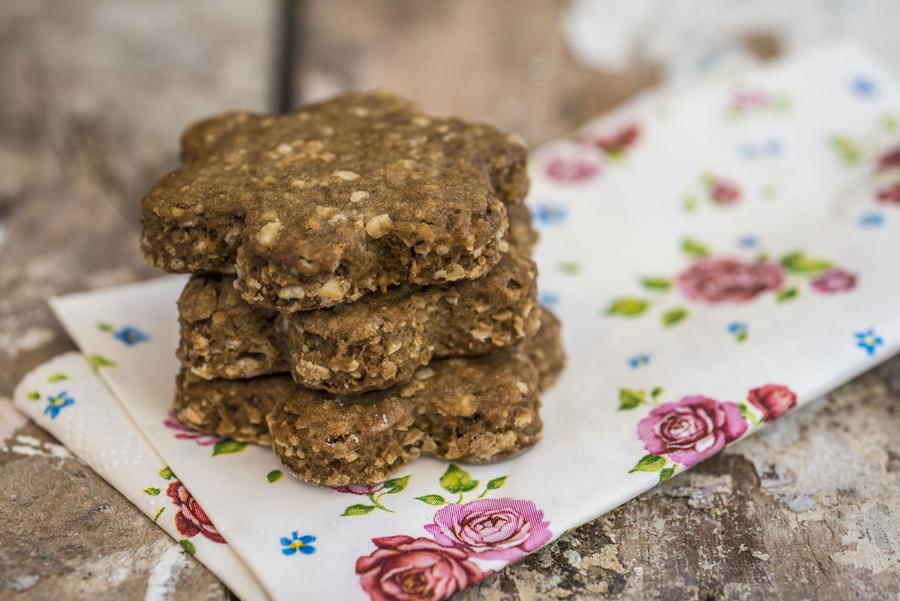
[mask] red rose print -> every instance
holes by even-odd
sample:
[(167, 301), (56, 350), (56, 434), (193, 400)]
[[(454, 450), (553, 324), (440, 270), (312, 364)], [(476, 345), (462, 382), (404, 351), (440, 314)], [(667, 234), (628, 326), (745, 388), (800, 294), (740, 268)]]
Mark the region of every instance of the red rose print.
[(762, 413), (764, 421), (772, 421), (780, 417), (789, 411), (796, 405), (797, 399), (796, 394), (786, 386), (775, 384), (769, 384), (764, 386), (749, 390), (747, 401)]
[(627, 150), (636, 144), (641, 135), (641, 129), (639, 125), (635, 123), (631, 123), (618, 131), (610, 135), (604, 135), (588, 136), (583, 139), (584, 142), (595, 146), (607, 153), (620, 153)]
[(712, 303), (729, 302), (746, 302), (766, 291), (776, 290), (784, 284), (785, 275), (781, 267), (769, 261), (762, 261), (747, 263), (731, 258), (705, 258), (695, 262), (678, 276), (678, 284), (683, 294), (689, 299)]
[(878, 200), (885, 203), (900, 204), (900, 182), (878, 191), (877, 196)]
[(813, 280), (810, 285), (815, 290), (822, 293), (831, 294), (853, 290), (857, 283), (857, 279), (856, 275), (848, 271), (838, 268), (832, 268), (827, 270)]
[(597, 175), (600, 171), (599, 166), (595, 163), (583, 158), (573, 157), (565, 158), (557, 157), (550, 160), (545, 167), (545, 174), (551, 179), (563, 183), (581, 183), (591, 179)]
[(176, 480), (167, 487), (167, 494), (178, 509), (175, 518), (176, 528), (184, 536), (189, 538), (199, 533), (210, 540), (219, 543), (226, 543), (225, 539), (220, 535), (203, 510), (187, 489), (180, 481)]
[(900, 145), (880, 155), (878, 163), (878, 170), (885, 170), (893, 168), (900, 168)]
[(673, 461), (689, 467), (719, 452), (724, 446), (740, 437), (748, 428), (747, 422), (742, 418), (738, 406), (730, 402), (720, 402), (704, 396), (688, 396), (675, 403), (667, 403), (657, 407), (638, 424), (638, 435), (649, 453), (666, 456)]
[(430, 539), (398, 535), (372, 539), (378, 548), (368, 556), (358, 557), (355, 570), (359, 574), (362, 588), (374, 601), (409, 600), (437, 601), (447, 599), (454, 594), (480, 581), (488, 574), (470, 561), (468, 551), (454, 547), (445, 547)]
[(726, 180), (718, 178), (710, 178), (708, 182), (708, 188), (710, 196), (715, 203), (721, 205), (732, 205), (739, 201), (741, 196), (741, 191), (736, 185)]

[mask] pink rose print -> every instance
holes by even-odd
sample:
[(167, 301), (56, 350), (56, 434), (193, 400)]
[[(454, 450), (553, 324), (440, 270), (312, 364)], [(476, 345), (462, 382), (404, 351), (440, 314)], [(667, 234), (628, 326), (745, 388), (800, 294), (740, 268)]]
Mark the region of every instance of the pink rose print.
[(582, 183), (591, 179), (600, 173), (600, 167), (595, 163), (586, 159), (577, 157), (569, 157), (567, 158), (557, 157), (550, 160), (545, 167), (545, 174), (551, 179), (557, 182), (564, 183)]
[(366, 495), (381, 491), (384, 487), (384, 483), (377, 483), (379, 484), (365, 485), (353, 485), (333, 486), (332, 489), (338, 492), (360, 495)]
[(639, 422), (637, 432), (647, 451), (655, 455), (666, 455), (672, 461), (689, 467), (719, 452), (724, 446), (740, 437), (748, 428), (747, 422), (742, 418), (738, 406), (730, 402), (719, 402), (706, 396), (687, 396), (676, 403), (668, 403), (658, 406)]
[(736, 203), (740, 200), (741, 194), (741, 190), (734, 184), (724, 179), (712, 177), (707, 182), (708, 190), (711, 198), (717, 205), (731, 205)]
[(741, 112), (745, 112), (768, 107), (772, 101), (771, 96), (765, 92), (757, 90), (736, 90), (732, 98), (732, 109)]
[(879, 157), (878, 164), (878, 170), (881, 171), (896, 168), (900, 168), (900, 144), (898, 146), (886, 152)]
[(363, 590), (368, 593), (373, 601), (406, 600), (438, 601), (446, 599), (469, 586), (477, 583), (491, 572), (484, 572), (476, 565), (469, 561), (469, 555), (464, 549), (442, 546), (430, 539), (399, 535), (372, 539), (378, 548), (368, 556), (358, 557), (355, 568)]
[(814, 279), (810, 284), (813, 289), (821, 293), (830, 294), (849, 291), (854, 289), (857, 283), (857, 276), (851, 272), (838, 268), (830, 268)]
[(641, 127), (636, 123), (632, 123), (627, 125), (615, 133), (607, 135), (588, 135), (581, 140), (585, 143), (596, 146), (608, 154), (615, 154), (624, 152), (635, 145), (641, 136)]
[(213, 435), (204, 434), (192, 431), (182, 424), (177, 418), (173, 410), (170, 410), (163, 424), (168, 428), (176, 431), (175, 438), (179, 440), (194, 440), (199, 446), (208, 446), (216, 444), (221, 438)]
[(772, 421), (782, 416), (792, 409), (796, 404), (797, 400), (797, 396), (792, 390), (785, 386), (777, 384), (769, 384), (750, 390), (748, 393), (747, 401), (762, 413), (764, 421)]
[(178, 509), (175, 518), (176, 527), (181, 534), (189, 539), (199, 533), (208, 539), (218, 543), (226, 543), (225, 539), (220, 535), (204, 511), (180, 481), (176, 480), (169, 485), (166, 492)]
[(769, 261), (762, 261), (747, 263), (731, 258), (704, 258), (695, 262), (678, 276), (678, 283), (682, 292), (688, 299), (712, 303), (729, 302), (746, 302), (764, 292), (779, 289), (785, 281), (785, 274), (781, 267)]
[(551, 538), (549, 523), (545, 521), (543, 513), (532, 501), (507, 498), (492, 499), (484, 498), (460, 504), (447, 504), (434, 515), (434, 523), (424, 526), (439, 544), (446, 546), (462, 546), (479, 558), (515, 561), (546, 544)]
[(877, 196), (878, 200), (885, 203), (900, 204), (900, 181), (890, 186), (878, 191)]

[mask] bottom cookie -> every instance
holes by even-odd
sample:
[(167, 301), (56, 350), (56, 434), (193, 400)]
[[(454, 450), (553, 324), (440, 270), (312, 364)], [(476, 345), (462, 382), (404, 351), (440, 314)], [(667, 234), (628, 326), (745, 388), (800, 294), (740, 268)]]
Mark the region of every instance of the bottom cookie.
[(419, 370), (411, 381), (386, 390), (350, 397), (340, 397), (302, 388), (285, 375), (239, 380), (203, 380), (184, 372), (179, 377), (175, 402), (176, 415), (191, 428), (244, 441), (271, 444), (285, 465), (301, 480), (324, 485), (375, 483), (388, 479), (390, 473), (422, 454), (466, 462), (491, 462), (519, 453), (540, 440), (542, 426), (539, 414), (540, 400), (537, 393), (554, 380), (564, 362), (557, 319), (545, 310), (539, 334), (521, 345), (476, 358), (444, 359)]

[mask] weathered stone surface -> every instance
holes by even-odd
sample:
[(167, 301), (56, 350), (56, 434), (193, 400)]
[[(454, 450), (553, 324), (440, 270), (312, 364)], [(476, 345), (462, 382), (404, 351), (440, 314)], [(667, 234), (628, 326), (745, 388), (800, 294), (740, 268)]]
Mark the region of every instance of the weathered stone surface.
[(505, 131), (514, 131), (533, 144), (568, 132), (656, 81), (658, 76), (649, 65), (637, 64), (626, 72), (600, 74), (577, 67), (569, 58), (557, 26), (558, 15), (566, 0), (431, 0), (387, 0), (364, 2), (349, 0), (309, 0), (305, 3), (301, 35), (302, 49), (297, 66), (297, 80), (303, 101), (318, 99), (344, 89), (382, 87), (414, 99), (432, 114), (450, 114), (490, 122)]
[[(96, 1), (7, 0), (0, 14), (0, 287), (0, 397), (9, 397), (18, 378), (39, 363), (74, 346), (51, 315), (45, 300), (52, 295), (130, 281), (155, 275), (139, 256), (137, 228), (139, 199), (153, 179), (176, 162), (178, 136), (184, 125), (201, 116), (235, 106), (262, 110), (269, 89), (265, 76), (270, 58), (269, 20), (272, 2), (244, 3), (238, 0), (183, 3), (175, 0), (130, 2)], [(173, 541), (87, 467), (73, 459), (48, 456), (55, 449), (29, 439), (52, 440), (31, 424), (18, 431), (0, 425), (0, 523), (0, 599), (229, 599), (224, 586), (195, 560), (184, 557)]]
[(73, 458), (48, 435), (33, 424), (29, 423), (5, 441), (6, 450), (0, 450), (0, 544), (0, 599), (75, 599), (114, 600), (138, 598), (180, 600), (223, 600), (229, 598), (223, 584), (200, 564), (182, 553), (181, 548), (123, 497), (78, 460)]

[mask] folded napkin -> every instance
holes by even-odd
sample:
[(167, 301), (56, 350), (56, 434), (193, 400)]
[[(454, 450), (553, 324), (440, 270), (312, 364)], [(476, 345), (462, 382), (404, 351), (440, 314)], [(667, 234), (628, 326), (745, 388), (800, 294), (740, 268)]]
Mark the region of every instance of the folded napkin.
[[(142, 484), (163, 489), (156, 472), (164, 462), (204, 508), (178, 497), (177, 537), (197, 542), (196, 554), (242, 595), (252, 577), (213, 561), (211, 552), (224, 538), (273, 600), (306, 597), (391, 599), (407, 593), (442, 599), (702, 460), (887, 358), (900, 344), (900, 90), (880, 66), (851, 48), (835, 47), (787, 63), (725, 77), (684, 94), (644, 97), (533, 154), (530, 202), (543, 238), (536, 257), (541, 268), (542, 301), (560, 315), (569, 364), (559, 383), (544, 396), (545, 439), (536, 448), (512, 460), (492, 465), (465, 466), (420, 459), (380, 486), (317, 488), (292, 479), (268, 449), (189, 432), (171, 418), (177, 328), (175, 302), (185, 278), (174, 277), (55, 299), (52, 306), (97, 373), (134, 421), (111, 430), (87, 423), (79, 432), (100, 449), (140, 430), (162, 458), (127, 484), (121, 472), (138, 470), (125, 463), (107, 463), (104, 475), (122, 490)], [(54, 367), (72, 380), (43, 383), (44, 367), (18, 389), (15, 400), (78, 453), (81, 442), (65, 439), (66, 423), (91, 410), (96, 393), (82, 393), (75, 383), (93, 386), (94, 373), (68, 367)]]

